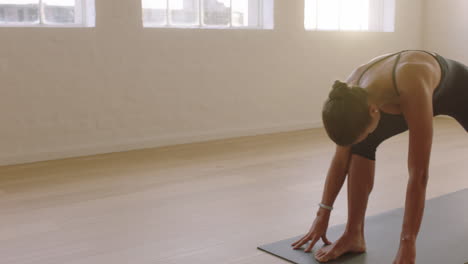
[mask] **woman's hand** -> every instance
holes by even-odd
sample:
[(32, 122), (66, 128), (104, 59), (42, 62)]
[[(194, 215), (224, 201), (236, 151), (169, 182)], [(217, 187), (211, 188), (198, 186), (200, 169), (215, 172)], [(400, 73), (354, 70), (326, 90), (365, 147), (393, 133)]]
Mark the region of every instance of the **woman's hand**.
[(399, 248), (397, 255), (393, 263), (394, 264), (415, 264), (416, 254), (416, 247), (415, 242), (404, 242), (402, 241)]
[(329, 217), (329, 213), (321, 214), (319, 212), (310, 229), (308, 233), (300, 239), (291, 245), (296, 249), (300, 248), (301, 246), (305, 244), (309, 241), (311, 241), (310, 245), (303, 251), (310, 252), (317, 241), (321, 238), (326, 245), (330, 245), (331, 243), (326, 236), (326, 232), (328, 227)]

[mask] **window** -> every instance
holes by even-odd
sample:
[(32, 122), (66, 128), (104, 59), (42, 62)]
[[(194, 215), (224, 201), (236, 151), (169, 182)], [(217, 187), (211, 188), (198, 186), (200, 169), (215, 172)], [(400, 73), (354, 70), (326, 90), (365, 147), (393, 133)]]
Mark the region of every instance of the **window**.
[(305, 16), (304, 25), (307, 30), (363, 31), (369, 31), (394, 32), (395, 0), (305, 0)]
[(221, 28), (256, 28), (269, 29), (273, 28), (273, 5), (274, 0), (142, 0), (143, 16), (143, 23), (145, 27), (166, 27)]
[(0, 26), (70, 26), (93, 27), (95, 23), (94, 0), (0, 0)]

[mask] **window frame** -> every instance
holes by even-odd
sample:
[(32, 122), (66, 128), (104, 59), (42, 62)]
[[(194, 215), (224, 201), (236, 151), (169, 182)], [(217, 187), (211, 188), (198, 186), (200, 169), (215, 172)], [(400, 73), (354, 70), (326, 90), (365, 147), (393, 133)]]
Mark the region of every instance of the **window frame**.
[[(39, 12), (38, 17), (39, 18), (37, 23), (23, 22), (0, 22), (0, 28), (4, 27), (21, 28), (27, 27), (30, 28), (82, 28), (95, 27), (95, 21), (88, 21), (90, 20), (88, 12), (89, 12), (91, 7), (89, 7), (90, 3), (95, 4), (95, 0), (75, 0), (75, 19), (76, 23), (46, 23), (44, 8), (45, 7), (44, 0), (38, 0), (38, 8)], [(92, 9), (94, 12), (94, 5)]]
[[(315, 28), (307, 28), (306, 21), (307, 11), (304, 5), (304, 27), (305, 31), (326, 32), (368, 32), (391, 33), (395, 33), (396, 13), (396, 0), (392, 0), (392, 7), (386, 6), (388, 0), (369, 0), (368, 7), (368, 29), (362, 29), (362, 25), (360, 25), (360, 29), (342, 29), (340, 23), (341, 18), (342, 14), (342, 1), (346, 0), (339, 0), (338, 3), (339, 8), (338, 25), (339, 25), (337, 29), (327, 29), (319, 28), (318, 12), (320, 12), (318, 6), (320, 0), (315, 0)], [(384, 21), (386, 17), (390, 14), (391, 13), (392, 18), (387, 21)], [(387, 23), (388, 21), (392, 22), (391, 27)], [(307, 0), (303, 0), (304, 4)], [(309, 12), (309, 14), (313, 12)]]
[[(229, 21), (230, 21), (228, 25), (207, 25), (203, 23), (204, 19), (203, 4), (204, 0), (195, 0), (198, 1), (198, 24), (194, 25), (174, 25), (170, 23), (170, 6), (169, 4), (170, 0), (166, 0), (166, 20), (164, 24), (158, 24), (149, 22), (145, 22), (142, 16), (143, 27), (146, 28), (172, 29), (235, 29), (258, 30), (269, 30), (273, 28), (266, 28), (264, 22), (265, 0), (255, 0), (258, 1), (257, 17), (258, 17), (256, 26), (234, 26), (232, 22), (233, 18), (233, 13), (232, 4), (233, 0), (230, 0), (230, 8)], [(273, 10), (272, 16), (274, 16), (274, 8)], [(142, 6), (142, 15), (144, 9)], [(274, 2), (274, 0), (266, 0), (270, 1)]]

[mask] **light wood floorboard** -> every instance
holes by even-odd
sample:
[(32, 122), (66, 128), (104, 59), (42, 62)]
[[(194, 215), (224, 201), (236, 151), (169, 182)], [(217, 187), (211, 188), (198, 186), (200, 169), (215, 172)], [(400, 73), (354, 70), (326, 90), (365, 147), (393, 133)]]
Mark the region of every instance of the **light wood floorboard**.
[[(309, 229), (321, 198), (325, 177), (334, 149), (322, 128), (224, 140), (34, 163), (0, 167), (0, 262), (11, 264), (51, 264), (156, 263), (160, 264), (209, 263), (245, 264), (250, 263), (287, 263), (256, 249), (258, 245), (272, 242), (304, 233)], [(452, 119), (436, 118), (435, 131), (427, 195), (427, 199), (468, 188), (468, 142), (465, 131)], [(385, 141), (379, 148), (375, 182), (367, 210), (367, 216), (404, 206), (407, 175), (407, 132)], [(346, 182), (334, 205), (330, 226), (345, 223), (347, 215)]]

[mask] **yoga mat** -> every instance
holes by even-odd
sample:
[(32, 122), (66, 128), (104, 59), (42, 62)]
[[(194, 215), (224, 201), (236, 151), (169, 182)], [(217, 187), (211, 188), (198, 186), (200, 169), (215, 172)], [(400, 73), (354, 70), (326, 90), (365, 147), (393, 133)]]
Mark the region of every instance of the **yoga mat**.
[[(416, 264), (468, 264), (468, 189), (458, 191), (428, 200), (426, 200), (424, 214), (416, 244), (417, 251), (416, 258)], [(355, 253), (348, 253), (333, 261), (326, 262), (328, 263), (363, 264), (391, 264), (397, 254), (404, 213), (404, 208), (399, 208), (366, 218), (365, 225), (366, 252), (361, 254)], [(325, 245), (321, 239), (317, 242), (309, 254), (303, 251), (310, 243), (303, 245), (301, 249), (293, 250), (290, 245), (305, 234), (261, 246), (257, 248), (275, 256), (296, 264), (314, 264), (319, 263), (312, 254)], [(342, 236), (346, 224), (328, 227), (327, 237), (332, 243)]]

